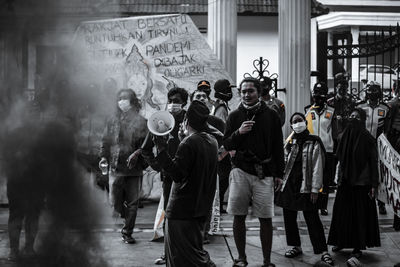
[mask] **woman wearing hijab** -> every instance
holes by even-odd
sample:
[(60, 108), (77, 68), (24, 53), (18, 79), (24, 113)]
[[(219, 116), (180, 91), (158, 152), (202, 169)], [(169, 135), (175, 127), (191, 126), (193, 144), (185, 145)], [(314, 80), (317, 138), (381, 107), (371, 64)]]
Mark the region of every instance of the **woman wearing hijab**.
[(311, 135), (307, 129), (306, 117), (301, 113), (294, 113), (290, 119), (291, 127), (294, 132), (291, 139), (285, 147), (285, 153), (286, 163), (282, 189), (277, 196), (276, 204), (283, 208), (284, 221), (287, 241), (287, 245), (294, 247), (285, 253), (285, 257), (293, 258), (302, 254), (301, 242), (297, 222), (297, 215), (298, 211), (302, 211), (307, 225), (310, 238), (315, 254), (322, 254), (321, 260), (329, 265), (333, 265), (333, 261), (328, 251), (323, 226), (319, 217), (318, 210), (324, 205), (318, 194), (323, 185), (323, 172), (325, 156), (325, 150), (321, 140), (318, 136)]
[(327, 244), (335, 246), (331, 250), (335, 252), (345, 248), (353, 248), (352, 256), (358, 258), (361, 256), (361, 251), (369, 247), (380, 247), (380, 238), (376, 206), (375, 203), (375, 193), (379, 183), (378, 178), (378, 160), (376, 142), (372, 135), (365, 128), (366, 114), (362, 109), (357, 108), (352, 111), (349, 122), (344, 131), (338, 145), (337, 152), (338, 163), (337, 168), (337, 178), (338, 188), (333, 208), (332, 221)]

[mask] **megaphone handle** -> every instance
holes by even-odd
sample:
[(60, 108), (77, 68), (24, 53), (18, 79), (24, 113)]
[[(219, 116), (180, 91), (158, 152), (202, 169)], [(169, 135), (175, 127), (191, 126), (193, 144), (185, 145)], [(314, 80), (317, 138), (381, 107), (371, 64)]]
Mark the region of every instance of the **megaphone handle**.
[(149, 132), (148, 132), (141, 147), (141, 149), (149, 151), (151, 151), (154, 146), (154, 144), (152, 140), (152, 134)]

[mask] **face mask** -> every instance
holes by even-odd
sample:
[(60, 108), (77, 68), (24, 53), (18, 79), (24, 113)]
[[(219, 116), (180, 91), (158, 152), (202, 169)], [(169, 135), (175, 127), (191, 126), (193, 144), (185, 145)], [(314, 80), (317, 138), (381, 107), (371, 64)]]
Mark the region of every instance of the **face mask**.
[(320, 107), (321, 107), (323, 106), (325, 102), (325, 98), (320, 96), (316, 96), (314, 97), (315, 105), (316, 105)]
[(378, 93), (372, 93), (368, 95), (368, 97), (371, 101), (375, 102), (379, 100), (380, 96), (380, 94)]
[(297, 123), (293, 124), (292, 125), (292, 129), (293, 129), (295, 133), (300, 133), (307, 129), (306, 122), (304, 121), (300, 122)]
[(130, 101), (128, 100), (123, 99), (123, 100), (118, 101), (118, 105), (122, 112), (126, 112), (131, 108)]
[(167, 110), (171, 113), (175, 113), (175, 114), (180, 112), (182, 109), (182, 104), (178, 104), (170, 103), (171, 104), (167, 104)]

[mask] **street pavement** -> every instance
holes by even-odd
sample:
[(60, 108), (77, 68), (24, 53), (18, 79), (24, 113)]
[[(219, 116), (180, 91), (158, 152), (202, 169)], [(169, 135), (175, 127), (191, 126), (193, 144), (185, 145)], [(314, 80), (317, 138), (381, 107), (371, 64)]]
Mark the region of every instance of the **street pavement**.
[[(129, 245), (122, 242), (119, 231), (122, 225), (122, 220), (111, 216), (112, 212), (108, 205), (104, 194), (97, 192), (91, 196), (97, 204), (97, 208), (101, 211), (98, 224), (92, 225), (89, 233), (76, 227), (67, 231), (68, 240), (64, 241), (70, 245), (68, 256), (77, 258), (86, 257), (85, 266), (154, 266), (154, 260), (161, 255), (163, 248), (163, 242), (152, 242), (154, 220), (158, 203), (150, 202), (144, 202), (144, 208), (138, 210), (138, 216), (134, 236), (138, 243)], [(298, 216), (303, 250), (303, 254), (295, 259), (288, 259), (283, 256), (287, 249), (281, 208), (276, 207), (275, 213), (276, 215), (273, 219), (274, 230), (272, 256), (272, 262), (279, 266), (311, 266), (320, 260), (320, 255), (314, 255), (302, 212)], [(388, 215), (379, 216), (382, 247), (364, 250), (361, 260), (364, 266), (381, 267), (391, 267), (400, 262), (400, 232), (395, 232), (392, 226), (393, 213), (388, 208)], [(8, 208), (0, 208), (0, 266), (78, 266), (74, 263), (49, 262), (45, 256), (39, 257), (32, 260), (22, 260), (18, 262), (12, 262), (7, 260), (9, 249), (7, 224), (8, 214)], [(258, 235), (258, 220), (249, 214), (247, 218), (247, 228), (246, 251), (250, 267), (262, 266), (262, 256), (261, 247)], [(211, 243), (204, 246), (217, 266), (232, 266), (232, 260), (228, 249), (223, 237), (220, 235), (211, 237)], [(237, 255), (232, 234), (232, 216), (223, 213), (221, 227), (231, 250), (236, 259)], [(39, 234), (35, 245), (35, 249), (40, 248), (49, 232), (48, 225), (49, 218), (45, 210), (41, 217)], [(351, 250), (344, 250), (338, 253), (331, 253), (335, 262), (335, 266), (346, 266), (346, 261), (350, 256)], [(334, 199), (332, 195), (329, 204), (329, 216), (321, 216), (327, 236), (329, 229), (332, 207)], [(24, 233), (21, 234), (21, 248), (24, 242)], [(82, 239), (81, 235), (87, 237)]]

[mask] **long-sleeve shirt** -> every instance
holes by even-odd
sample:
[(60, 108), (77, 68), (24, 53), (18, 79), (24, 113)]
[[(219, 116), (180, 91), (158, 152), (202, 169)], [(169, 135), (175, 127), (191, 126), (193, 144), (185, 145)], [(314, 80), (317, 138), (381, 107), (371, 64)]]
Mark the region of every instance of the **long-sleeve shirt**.
[(218, 148), (216, 139), (208, 133), (200, 132), (191, 135), (182, 140), (173, 159), (171, 157), (166, 150), (162, 151), (156, 158), (162, 168), (173, 180), (170, 196), (166, 211), (167, 218), (174, 219), (190, 219), (207, 216), (211, 207), (215, 192), (217, 172), (217, 154)]
[[(227, 151), (236, 150), (236, 153), (232, 160), (233, 165), (253, 175), (257, 175), (254, 164), (263, 164), (264, 175), (282, 178), (284, 169), (283, 136), (281, 126), (281, 122), (276, 112), (267, 107), (262, 100), (260, 107), (253, 111), (245, 109), (242, 105), (228, 116), (223, 144)], [(239, 128), (244, 121), (251, 120), (253, 116), (254, 124), (250, 132), (242, 135), (239, 132)]]
[(109, 159), (111, 169), (114, 171), (117, 176), (141, 176), (143, 170), (146, 166), (141, 156), (135, 166), (131, 170), (127, 166), (127, 159), (134, 151), (140, 147), (147, 132), (146, 121), (142, 116), (132, 110), (125, 112), (111, 118), (107, 123), (103, 135), (100, 156)]

